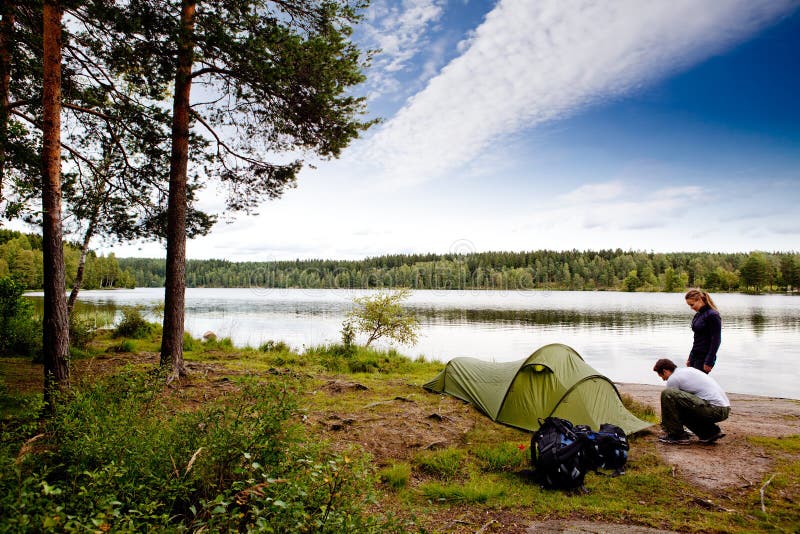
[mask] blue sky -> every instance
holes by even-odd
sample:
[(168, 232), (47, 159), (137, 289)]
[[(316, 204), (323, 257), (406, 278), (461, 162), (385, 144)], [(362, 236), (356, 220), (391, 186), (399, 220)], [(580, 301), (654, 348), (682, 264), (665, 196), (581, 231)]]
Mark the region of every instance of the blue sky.
[[(528, 0), (491, 2), (468, 0), (374, 0), (356, 37), (365, 47), (380, 48), (362, 91), (369, 96), (369, 114), (384, 119), (335, 161), (323, 162), (301, 173), (297, 188), (262, 206), (258, 214), (218, 225), (211, 235), (188, 242), (188, 257), (251, 260), (310, 258), (354, 259), (389, 253), (507, 250), (615, 248), (658, 251), (698, 251), (800, 250), (800, 103), (800, 2), (779, 0), (652, 0)], [(164, 256), (163, 246), (155, 243), (106, 248), (120, 256)], [(212, 187), (203, 196), (207, 209), (220, 209), (219, 194)]]

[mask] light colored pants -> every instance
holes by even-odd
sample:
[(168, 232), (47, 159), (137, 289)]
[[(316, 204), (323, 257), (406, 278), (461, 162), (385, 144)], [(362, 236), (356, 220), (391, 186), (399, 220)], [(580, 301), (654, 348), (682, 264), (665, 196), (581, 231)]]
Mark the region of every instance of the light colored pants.
[(721, 431), (715, 423), (727, 419), (731, 408), (712, 405), (706, 401), (690, 393), (674, 388), (665, 388), (661, 394), (661, 405), (662, 427), (668, 435), (678, 435), (684, 432), (684, 425), (702, 439), (710, 437)]

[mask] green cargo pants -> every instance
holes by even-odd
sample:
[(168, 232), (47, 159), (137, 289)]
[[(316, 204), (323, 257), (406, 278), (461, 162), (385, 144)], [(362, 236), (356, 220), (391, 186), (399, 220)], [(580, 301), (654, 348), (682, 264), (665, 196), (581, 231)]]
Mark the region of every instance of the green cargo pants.
[(714, 423), (727, 419), (731, 408), (712, 405), (706, 401), (690, 393), (674, 388), (665, 388), (661, 394), (661, 407), (662, 427), (668, 435), (681, 435), (684, 431), (684, 425), (701, 439), (707, 438), (714, 435), (720, 431), (719, 427)]

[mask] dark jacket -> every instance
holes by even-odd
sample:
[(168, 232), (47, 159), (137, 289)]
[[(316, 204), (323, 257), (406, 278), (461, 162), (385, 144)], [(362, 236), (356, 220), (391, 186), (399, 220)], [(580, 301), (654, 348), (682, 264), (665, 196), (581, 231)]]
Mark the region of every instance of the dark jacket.
[(691, 327), (694, 333), (694, 340), (689, 359), (693, 364), (692, 366), (697, 367), (694, 363), (699, 364), (699, 369), (704, 364), (713, 367), (715, 363), (719, 347), (721, 343), (721, 333), (722, 323), (720, 315), (717, 311), (706, 305), (699, 310), (692, 319)]

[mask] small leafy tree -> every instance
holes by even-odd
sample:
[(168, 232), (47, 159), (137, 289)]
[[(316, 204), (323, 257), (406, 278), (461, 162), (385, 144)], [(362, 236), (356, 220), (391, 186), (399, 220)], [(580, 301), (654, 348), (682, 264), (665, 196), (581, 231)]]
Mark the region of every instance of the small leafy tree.
[(381, 292), (377, 294), (353, 299), (355, 308), (350, 312), (347, 323), (358, 332), (362, 332), (368, 335), (367, 341), (365, 346), (369, 346), (372, 342), (380, 338), (385, 337), (403, 344), (412, 345), (416, 343), (419, 326), (416, 316), (404, 309), (401, 303), (410, 296), (410, 290), (406, 288), (391, 292)]
[(624, 290), (629, 292), (633, 292), (642, 285), (636, 270), (633, 270), (628, 273), (628, 275), (623, 281), (623, 286)]
[(767, 285), (769, 278), (769, 265), (763, 253), (753, 252), (744, 261), (740, 269), (741, 283), (746, 288), (752, 288), (756, 292), (760, 292), (762, 288)]

